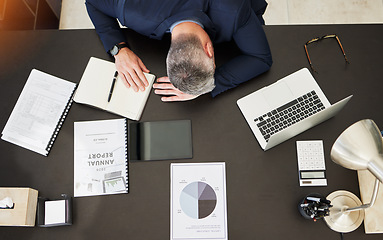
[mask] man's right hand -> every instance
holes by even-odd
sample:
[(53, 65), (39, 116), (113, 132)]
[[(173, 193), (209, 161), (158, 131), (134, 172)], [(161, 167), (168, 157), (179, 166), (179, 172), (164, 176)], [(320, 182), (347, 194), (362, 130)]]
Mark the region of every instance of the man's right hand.
[(138, 56), (132, 51), (126, 47), (125, 48), (121, 48), (117, 55), (115, 55), (115, 61), (116, 67), (120, 77), (124, 80), (125, 85), (128, 87), (132, 87), (135, 92), (139, 90), (144, 91), (149, 84), (143, 72), (149, 73), (150, 72), (146, 67)]

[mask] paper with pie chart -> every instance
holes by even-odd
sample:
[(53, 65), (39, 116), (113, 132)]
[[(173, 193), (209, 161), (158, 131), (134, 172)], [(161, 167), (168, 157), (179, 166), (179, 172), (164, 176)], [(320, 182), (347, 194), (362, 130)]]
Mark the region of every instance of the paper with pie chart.
[(227, 224), (226, 201), (225, 163), (219, 162), (215, 163), (191, 163), (187, 164), (181, 163), (171, 164), (171, 240), (196, 239), (227, 239)]

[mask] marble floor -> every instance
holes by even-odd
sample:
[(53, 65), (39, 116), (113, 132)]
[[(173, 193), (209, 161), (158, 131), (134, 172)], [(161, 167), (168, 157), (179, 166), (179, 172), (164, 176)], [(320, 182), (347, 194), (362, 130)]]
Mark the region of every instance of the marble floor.
[[(269, 4), (264, 16), (267, 25), (282, 25), (291, 24), (295, 25), (308, 24), (347, 24), (360, 23), (364, 24), (373, 23), (383, 23), (383, 0), (266, 0)], [(81, 29), (94, 28), (87, 14), (86, 9), (84, 4), (85, 0), (62, 0), (62, 5), (60, 21), (60, 29)]]
[(305, 24), (342, 24), (365, 23), (383, 23), (383, 0), (268, 0), (269, 5), (264, 16), (267, 25), (275, 25), (292, 24), (296, 25)]

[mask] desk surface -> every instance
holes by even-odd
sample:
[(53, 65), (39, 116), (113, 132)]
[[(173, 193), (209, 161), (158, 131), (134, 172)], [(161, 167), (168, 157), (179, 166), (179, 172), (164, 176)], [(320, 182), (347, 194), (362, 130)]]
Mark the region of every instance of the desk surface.
[[(213, 99), (208, 94), (190, 102), (172, 103), (162, 103), (159, 96), (151, 93), (141, 121), (192, 119), (194, 159), (171, 161), (176, 162), (199, 162), (226, 161), (228, 227), (229, 239), (338, 239), (339, 235), (329, 229), (323, 221), (313, 222), (305, 219), (298, 213), (297, 204), (308, 193), (316, 192), (326, 195), (335, 190), (344, 189), (359, 195), (357, 173), (334, 164), (330, 159), (329, 154), (332, 144), (340, 133), (351, 124), (361, 119), (370, 118), (383, 127), (383, 114), (380, 110), (383, 81), (381, 73), (383, 45), (383, 25), (331, 25), (327, 26), (266, 26), (265, 29), (275, 61), (270, 71)], [(44, 228), (26, 228), (0, 227), (0, 239), (169, 239), (170, 223), (170, 160), (149, 162), (135, 162), (130, 164), (130, 194), (78, 198), (74, 199), (74, 224), (68, 227)], [(336, 41), (328, 40), (309, 46), (311, 60), (318, 71), (314, 76), (332, 104), (348, 95), (354, 94), (353, 100), (335, 117), (266, 152), (261, 149), (236, 104), (236, 100), (297, 70), (308, 65), (303, 44), (314, 37), (336, 33), (340, 38), (350, 62), (347, 66)], [(63, 31), (50, 30), (46, 31), (29, 31), (1, 32), (0, 45), (0, 93), (1, 103), (0, 126), (2, 130), (32, 68), (36, 68), (43, 71), (74, 82), (79, 82), (90, 55), (110, 60), (94, 30), (71, 30)], [(1, 163), (0, 186), (27, 186), (39, 190), (40, 196), (51, 198), (59, 197), (61, 193), (73, 194), (73, 121), (117, 118), (118, 116), (79, 104), (73, 104), (49, 156), (45, 157), (0, 140)], [(295, 140), (324, 139), (328, 187), (299, 187), (298, 179)], [(130, 44), (152, 72), (159, 77), (166, 74), (165, 61), (169, 40), (155, 41), (127, 32)], [(216, 57), (218, 66), (238, 52), (231, 44), (216, 45)], [(382, 235), (365, 235), (363, 225), (355, 231), (346, 235), (345, 239), (381, 239)]]

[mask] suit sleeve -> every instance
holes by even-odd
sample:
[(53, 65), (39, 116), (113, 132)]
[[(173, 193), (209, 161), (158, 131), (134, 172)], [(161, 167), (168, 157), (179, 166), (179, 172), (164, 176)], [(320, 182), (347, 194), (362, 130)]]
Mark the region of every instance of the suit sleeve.
[(114, 6), (107, 5), (106, 1), (101, 1), (99, 0), (95, 1), (91, 0), (87, 0), (85, 4), (90, 18), (102, 42), (104, 47), (107, 52), (116, 44), (122, 42), (126, 42), (125, 37), (120, 28), (117, 18), (118, 17), (115, 11), (116, 7)]
[(225, 91), (251, 79), (269, 70), (272, 64), (272, 60), (271, 53), (268, 42), (261, 23), (253, 11), (249, 10), (248, 15), (247, 13), (248, 18), (243, 20), (243, 24), (238, 28), (233, 37), (234, 40), (242, 54), (238, 56), (216, 69), (215, 76), (215, 81), (216, 87), (211, 93), (213, 97), (214, 97), (220, 93)]

